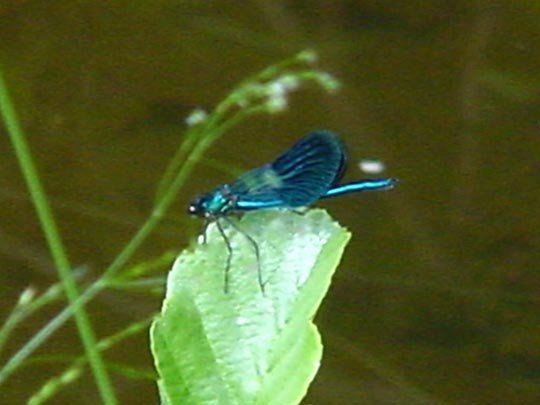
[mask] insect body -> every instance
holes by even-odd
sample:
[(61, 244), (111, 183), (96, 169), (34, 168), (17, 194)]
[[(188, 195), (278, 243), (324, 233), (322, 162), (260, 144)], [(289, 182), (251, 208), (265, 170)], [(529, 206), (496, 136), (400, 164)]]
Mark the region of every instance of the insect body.
[(257, 257), (259, 286), (264, 290), (260, 265), (258, 245), (254, 239), (242, 231), (228, 218), (232, 215), (260, 209), (279, 208), (291, 209), (309, 206), (321, 199), (354, 192), (373, 190), (384, 190), (392, 188), (397, 182), (395, 178), (366, 179), (348, 183), (339, 184), (346, 168), (346, 154), (344, 145), (334, 133), (327, 131), (315, 131), (306, 136), (272, 162), (247, 172), (231, 183), (223, 185), (211, 192), (199, 196), (189, 205), (188, 212), (192, 215), (206, 219), (205, 232), (209, 223), (215, 222), (219, 232), (223, 236), (228, 252), (225, 274), (225, 291), (228, 291), (228, 277), (232, 255), (232, 248), (220, 221), (226, 221), (246, 237), (252, 245)]

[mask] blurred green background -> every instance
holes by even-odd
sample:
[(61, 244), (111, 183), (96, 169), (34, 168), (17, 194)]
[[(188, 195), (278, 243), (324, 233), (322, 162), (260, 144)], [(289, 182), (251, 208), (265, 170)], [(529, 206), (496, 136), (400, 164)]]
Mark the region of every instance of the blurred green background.
[[(326, 128), (340, 133), (349, 147), (350, 163), (347, 180), (363, 177), (355, 162), (362, 158), (379, 158), (387, 164), (387, 175), (401, 178), (400, 186), (390, 192), (348, 196), (320, 203), (354, 234), (318, 321), (326, 347), (322, 366), (305, 404), (455, 404), (540, 403), (540, 215), (540, 140), (540, 8), (537, 1), (423, 1), (395, 2), (387, 0), (123, 1), (0, 1), (0, 61), (74, 264), (88, 266), (90, 279), (104, 268), (140, 225), (152, 206), (156, 185), (184, 130), (184, 117), (196, 107), (212, 108), (238, 81), (269, 64), (309, 47), (320, 53), (319, 66), (343, 80), (344, 89), (332, 97), (319, 90), (297, 92), (286, 114), (252, 120), (220, 140), (208, 157), (235, 169), (248, 169), (267, 162), (310, 130)], [(0, 320), (4, 319), (25, 287), (32, 285), (42, 290), (58, 280), (3, 126), (0, 141)], [(202, 163), (177, 202), (175, 209), (138, 258), (142, 259), (184, 247), (200, 228), (200, 223), (185, 216), (185, 206), (193, 196), (231, 179), (230, 174)], [(123, 325), (159, 310), (159, 296), (108, 291), (90, 303), (89, 310), (100, 337), (115, 332)], [(65, 368), (57, 363), (23, 368), (0, 389), (3, 403), (20, 404), (50, 376)], [(156, 387), (150, 381), (129, 379), (112, 372), (121, 403), (158, 403)], [(105, 354), (108, 360), (151, 368), (146, 334)], [(100, 401), (89, 373), (52, 400), (58, 404), (94, 404)], [(54, 336), (39, 355), (79, 355), (82, 349), (72, 322)], [(58, 305), (18, 330), (1, 362), (62, 307)]]

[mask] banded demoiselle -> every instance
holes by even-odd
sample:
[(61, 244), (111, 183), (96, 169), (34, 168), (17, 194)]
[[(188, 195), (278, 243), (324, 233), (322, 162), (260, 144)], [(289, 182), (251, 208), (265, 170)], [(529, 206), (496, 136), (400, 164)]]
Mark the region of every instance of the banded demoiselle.
[(256, 241), (241, 229), (228, 217), (255, 210), (276, 208), (295, 209), (309, 206), (321, 199), (355, 192), (391, 189), (397, 182), (396, 178), (365, 179), (347, 183), (339, 184), (346, 167), (346, 152), (343, 144), (337, 135), (329, 131), (315, 131), (306, 136), (272, 162), (247, 172), (231, 183), (220, 186), (211, 192), (200, 195), (189, 205), (188, 214), (206, 219), (203, 235), (206, 236), (206, 229), (210, 223), (215, 222), (218, 230), (224, 240), (228, 253), (224, 276), (224, 290), (228, 292), (229, 273), (233, 251), (231, 244), (220, 221), (225, 221), (245, 236), (254, 249), (258, 267), (258, 281), (260, 288), (264, 293), (264, 284), (261, 270), (259, 248)]

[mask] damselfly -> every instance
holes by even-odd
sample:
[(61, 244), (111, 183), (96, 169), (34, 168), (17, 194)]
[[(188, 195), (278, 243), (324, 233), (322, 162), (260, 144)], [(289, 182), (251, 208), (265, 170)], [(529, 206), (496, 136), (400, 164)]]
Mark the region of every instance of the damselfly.
[(259, 248), (256, 241), (242, 230), (228, 217), (234, 214), (238, 215), (250, 211), (262, 209), (279, 208), (292, 209), (309, 206), (321, 199), (360, 191), (383, 190), (392, 188), (398, 181), (394, 178), (366, 179), (347, 183), (339, 184), (346, 168), (346, 156), (345, 147), (336, 134), (328, 131), (315, 131), (306, 136), (272, 162), (247, 172), (231, 183), (223, 185), (211, 192), (198, 196), (189, 206), (188, 211), (190, 215), (205, 218), (204, 236), (209, 223), (215, 222), (218, 230), (223, 237), (228, 253), (224, 276), (224, 290), (228, 292), (229, 273), (233, 251), (230, 241), (220, 221), (225, 221), (244, 235), (253, 247), (257, 260), (258, 280), (260, 288), (264, 292), (264, 283), (262, 277)]

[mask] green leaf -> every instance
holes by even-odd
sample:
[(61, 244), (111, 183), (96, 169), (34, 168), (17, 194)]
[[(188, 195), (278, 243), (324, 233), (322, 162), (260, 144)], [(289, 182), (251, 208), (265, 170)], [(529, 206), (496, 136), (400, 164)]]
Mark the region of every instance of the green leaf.
[(330, 280), (340, 260), (350, 233), (333, 221), (325, 211), (316, 208), (302, 215), (287, 211), (260, 211), (247, 214), (235, 225), (256, 240), (260, 250), (261, 267), (266, 290), (263, 295), (257, 281), (257, 262), (253, 247), (242, 233), (223, 221), (233, 252), (228, 293), (224, 293), (224, 273), (227, 256), (226, 246), (214, 223), (207, 231), (208, 243), (197, 245), (194, 251), (184, 251), (177, 259), (168, 277), (167, 290), (161, 313), (155, 320), (151, 329), (152, 350), (160, 380), (158, 384), (163, 404), (296, 404), (303, 398), (318, 369), (322, 354), (322, 346), (320, 336), (312, 320), (330, 284)]

